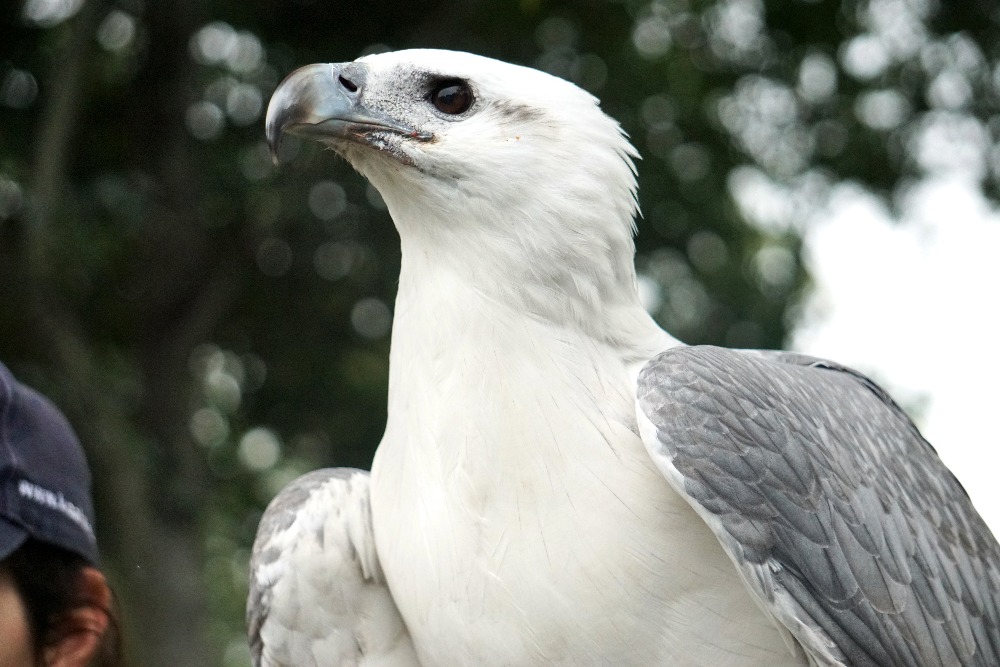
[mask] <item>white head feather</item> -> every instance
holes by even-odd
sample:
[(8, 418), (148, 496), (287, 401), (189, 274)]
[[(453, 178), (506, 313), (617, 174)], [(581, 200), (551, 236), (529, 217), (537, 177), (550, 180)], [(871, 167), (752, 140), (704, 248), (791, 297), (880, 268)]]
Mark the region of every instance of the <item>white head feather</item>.
[[(613, 339), (616, 330), (652, 332), (655, 327), (640, 307), (635, 284), (633, 232), (637, 210), (634, 159), (637, 155), (616, 121), (602, 112), (596, 98), (572, 84), (539, 71), (465, 53), (437, 50), (408, 50), (367, 56), (359, 60), (366, 69), (362, 101), (367, 110), (388, 117), (433, 138), (422, 141), (398, 132), (381, 132), (366, 145), (341, 137), (322, 137), (381, 192), (400, 234), (405, 273), (419, 263), (450, 271), (491, 299), (544, 319), (591, 328), (613, 324), (592, 334)], [(435, 81), (462, 80), (471, 88), (474, 100), (466, 112), (451, 116), (436, 109), (428, 98)], [(624, 327), (615, 311), (631, 321)]]

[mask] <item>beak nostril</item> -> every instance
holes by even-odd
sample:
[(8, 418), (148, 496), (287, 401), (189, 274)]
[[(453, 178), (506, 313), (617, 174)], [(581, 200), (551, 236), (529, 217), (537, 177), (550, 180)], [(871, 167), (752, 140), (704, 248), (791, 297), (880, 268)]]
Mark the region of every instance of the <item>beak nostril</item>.
[(353, 93), (358, 90), (358, 86), (354, 83), (342, 75), (339, 75), (338, 79), (341, 85), (345, 87), (349, 92)]

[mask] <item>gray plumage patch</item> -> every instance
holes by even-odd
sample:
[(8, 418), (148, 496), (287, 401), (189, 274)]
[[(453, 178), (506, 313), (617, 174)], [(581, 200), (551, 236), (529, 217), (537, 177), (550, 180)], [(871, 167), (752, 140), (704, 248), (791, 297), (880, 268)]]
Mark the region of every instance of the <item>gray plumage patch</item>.
[(490, 103), (488, 109), (500, 119), (512, 124), (529, 126), (544, 121), (546, 117), (545, 111), (527, 104), (520, 104), (510, 100), (495, 101)]
[[(756, 595), (793, 634), (818, 664), (883, 665), (1000, 665), (1000, 612), (998, 608), (1000, 547), (971, 504), (967, 494), (905, 414), (878, 385), (852, 369), (802, 355), (774, 352), (740, 352), (708, 346), (671, 349), (653, 359), (639, 375), (639, 408), (656, 429), (656, 441), (648, 445), (655, 461), (710, 525)], [(836, 650), (821, 647), (824, 638), (836, 644)]]
[[(250, 573), (256, 573), (267, 565), (275, 562), (283, 555), (280, 549), (268, 547), (276, 535), (292, 527), (299, 515), (299, 511), (313, 492), (332, 479), (349, 480), (355, 473), (367, 474), (362, 471), (346, 468), (333, 468), (313, 471), (296, 479), (284, 488), (269, 504), (260, 520), (250, 563)], [(257, 577), (250, 576), (246, 619), (249, 643), (254, 665), (260, 665), (262, 648), (261, 630), (271, 606), (271, 582), (260, 581)]]

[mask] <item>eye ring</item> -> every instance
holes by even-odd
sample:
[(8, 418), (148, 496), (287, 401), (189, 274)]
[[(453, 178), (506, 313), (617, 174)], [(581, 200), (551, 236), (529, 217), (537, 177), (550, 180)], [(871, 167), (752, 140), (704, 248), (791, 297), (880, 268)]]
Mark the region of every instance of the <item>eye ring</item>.
[(449, 79), (438, 82), (431, 91), (429, 99), (437, 110), (448, 115), (460, 115), (470, 108), (474, 100), (473, 94), (467, 82), (459, 79)]

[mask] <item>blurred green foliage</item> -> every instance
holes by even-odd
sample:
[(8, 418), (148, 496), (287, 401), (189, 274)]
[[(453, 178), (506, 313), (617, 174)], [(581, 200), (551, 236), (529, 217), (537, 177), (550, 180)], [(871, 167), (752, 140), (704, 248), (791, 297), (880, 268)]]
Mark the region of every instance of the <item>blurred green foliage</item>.
[(285, 74), (309, 62), (349, 60), (370, 51), (421, 46), (468, 50), (545, 69), (591, 90), (623, 125), (641, 152), (639, 262), (646, 299), (661, 322), (683, 341), (779, 348), (807, 281), (799, 256), (799, 235), (838, 184), (852, 181), (892, 201), (916, 179), (938, 170), (968, 170), (992, 196), (1000, 183), (998, 9), (987, 0), (671, 0), (327, 2), (96, 0), (25, 0), (0, 7), (0, 355), (24, 380), (49, 393), (67, 412), (86, 443), (95, 471), (102, 545), (125, 611), (134, 665), (246, 665), (242, 618), (248, 552), (262, 507), (285, 482), (320, 465), (367, 467), (384, 425), (389, 323), (399, 261), (396, 234), (377, 194), (330, 153), (292, 142), (293, 160), (275, 171), (263, 141), (262, 116), (270, 93)]

